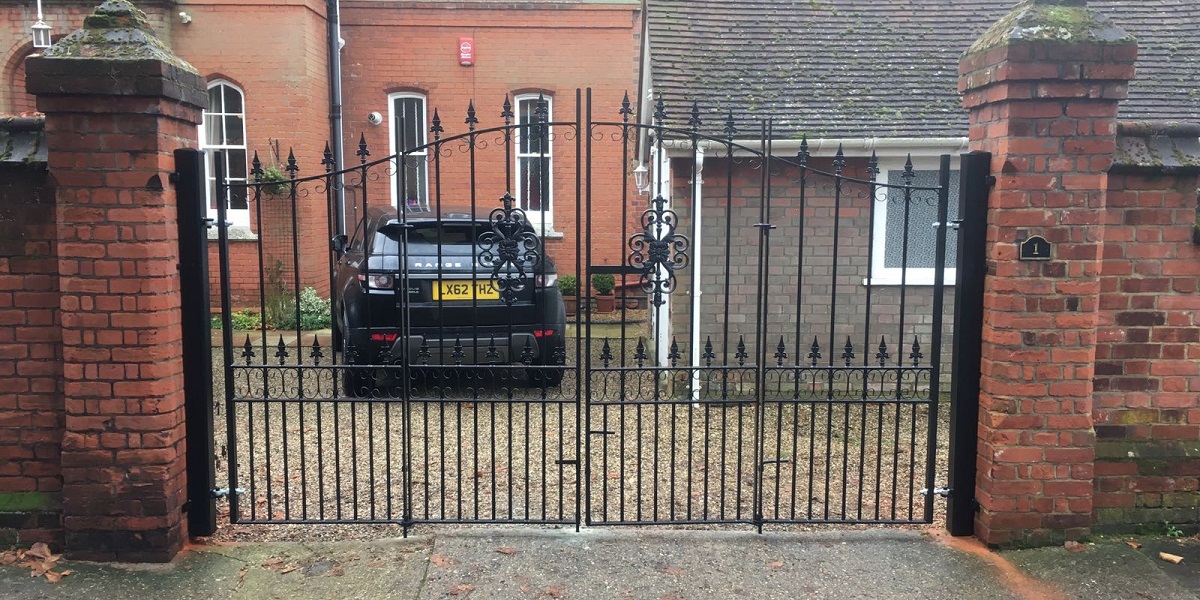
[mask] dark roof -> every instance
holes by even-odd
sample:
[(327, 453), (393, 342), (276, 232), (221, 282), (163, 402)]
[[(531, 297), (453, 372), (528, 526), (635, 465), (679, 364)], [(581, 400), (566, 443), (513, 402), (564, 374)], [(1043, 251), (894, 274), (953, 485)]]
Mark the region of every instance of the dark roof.
[(44, 166), (47, 161), (47, 147), (45, 143), (44, 122), (44, 117), (0, 117), (0, 163), (29, 164), (39, 164)]
[[(748, 117), (739, 123), (739, 130), (757, 129), (752, 120), (773, 116), (778, 137), (849, 137), (966, 136), (968, 119), (957, 90), (959, 58), (963, 51), (1016, 4), (1015, 0), (878, 0), (649, 0), (648, 17), (653, 92), (662, 94), (673, 122), (684, 123), (693, 101), (699, 102), (706, 129), (718, 130), (727, 109)], [(1200, 116), (1200, 3), (1195, 0), (1094, 0), (1089, 4), (1139, 39), (1138, 75), (1121, 107), (1121, 119), (1196, 121)]]

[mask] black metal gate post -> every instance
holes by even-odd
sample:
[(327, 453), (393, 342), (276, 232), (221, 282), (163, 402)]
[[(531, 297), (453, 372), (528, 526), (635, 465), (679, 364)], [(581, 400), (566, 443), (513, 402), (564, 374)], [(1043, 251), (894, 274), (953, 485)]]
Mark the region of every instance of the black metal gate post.
[(180, 262), (179, 267), (180, 278), (185, 416), (188, 524), (190, 535), (210, 536), (216, 529), (216, 503), (213, 491), (215, 485), (212, 356), (210, 322), (209, 285), (204, 165), (204, 153), (195, 149), (179, 149), (174, 152), (175, 161)]
[(953, 536), (968, 536), (974, 534), (976, 463), (977, 453), (984, 285), (986, 270), (986, 235), (991, 153), (976, 151), (961, 155), (959, 212), (960, 221), (954, 324), (949, 453), (950, 492), (947, 514), (947, 528)]

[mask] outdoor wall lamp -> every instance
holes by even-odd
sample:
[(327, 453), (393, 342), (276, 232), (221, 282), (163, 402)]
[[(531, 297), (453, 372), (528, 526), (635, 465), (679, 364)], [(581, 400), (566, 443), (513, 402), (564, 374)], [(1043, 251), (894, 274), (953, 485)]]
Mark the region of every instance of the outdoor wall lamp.
[(51, 45), (51, 28), (43, 19), (41, 0), (37, 1), (37, 20), (31, 27), (33, 39), (33, 48), (49, 48)]
[(639, 163), (637, 167), (633, 171), (635, 186), (640, 194), (648, 193), (650, 185), (647, 179), (648, 170), (644, 164)]
[(40, 19), (31, 26), (33, 38), (33, 47), (42, 49), (51, 47), (51, 27)]

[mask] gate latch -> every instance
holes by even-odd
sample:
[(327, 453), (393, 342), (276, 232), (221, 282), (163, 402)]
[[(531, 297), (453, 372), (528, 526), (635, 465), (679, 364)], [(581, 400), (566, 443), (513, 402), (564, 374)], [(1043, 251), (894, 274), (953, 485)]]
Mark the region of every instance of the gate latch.
[[(959, 219), (957, 220), (950, 220), (946, 225), (951, 229), (958, 230), (963, 220)], [(935, 229), (939, 228), (943, 224), (939, 222), (933, 222), (931, 226)]]
[[(229, 496), (230, 492), (229, 488), (214, 488), (211, 492), (213, 498), (224, 498)], [(240, 496), (245, 494), (246, 490), (243, 488), (235, 488), (234, 493)]]
[(924, 496), (929, 496), (931, 495), (943, 497), (950, 497), (952, 494), (952, 488), (935, 487), (932, 492), (927, 488), (922, 488), (919, 493)]

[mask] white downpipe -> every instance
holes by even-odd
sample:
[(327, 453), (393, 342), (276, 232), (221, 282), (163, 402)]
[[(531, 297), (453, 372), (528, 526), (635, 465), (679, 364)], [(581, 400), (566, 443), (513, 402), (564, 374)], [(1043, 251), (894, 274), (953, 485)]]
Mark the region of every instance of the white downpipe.
[(702, 191), (705, 150), (702, 146), (697, 149), (695, 156), (694, 177), (692, 183), (692, 199), (694, 230), (694, 237), (691, 248), (692, 270), (692, 281), (691, 294), (692, 298), (691, 315), (692, 330), (691, 335), (691, 388), (693, 401), (698, 402), (700, 398), (700, 361), (701, 347), (699, 325), (701, 321), (701, 303), (703, 291), (701, 285), (702, 239)]
[[(655, 345), (658, 365), (662, 367), (669, 366), (670, 325), (671, 304), (669, 295), (661, 306), (655, 307), (654, 332)], [(669, 210), (672, 206), (671, 193), (670, 160), (666, 152), (658, 153), (657, 149), (652, 150), (654, 169), (652, 194), (660, 193), (666, 201), (664, 207)], [(661, 238), (666, 233), (660, 224), (654, 233), (657, 238)], [(659, 266), (658, 276), (665, 278), (668, 274), (663, 266)]]

